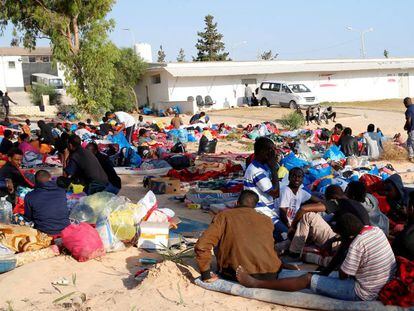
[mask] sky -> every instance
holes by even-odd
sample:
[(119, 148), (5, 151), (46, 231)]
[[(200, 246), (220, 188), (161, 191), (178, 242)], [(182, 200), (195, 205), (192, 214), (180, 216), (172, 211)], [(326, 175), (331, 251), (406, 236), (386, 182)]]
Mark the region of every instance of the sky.
[[(414, 1), (408, 0), (260, 0), (253, 1), (234, 0), (118, 0), (108, 16), (116, 21), (115, 29), (110, 34), (111, 40), (120, 47), (132, 46), (133, 42), (143, 42), (151, 44), (154, 60), (161, 44), (167, 56), (167, 61), (175, 61), (180, 48), (184, 49), (187, 61), (196, 55), (197, 32), (204, 29), (204, 16), (210, 14), (214, 16), (219, 30), (224, 36), (223, 40), (232, 60), (255, 60), (262, 51), (270, 50), (279, 54), (278, 59), (313, 59), (336, 58), (360, 58), (360, 32), (347, 30), (348, 25), (357, 30), (374, 29), (365, 35), (365, 39), (367, 58), (382, 57), (384, 49), (388, 50), (390, 57), (407, 57), (414, 56), (414, 30), (413, 23)], [(9, 46), (12, 28), (9, 27), (3, 37), (0, 37), (0, 46)], [(42, 40), (37, 45), (48, 45), (47, 41)]]

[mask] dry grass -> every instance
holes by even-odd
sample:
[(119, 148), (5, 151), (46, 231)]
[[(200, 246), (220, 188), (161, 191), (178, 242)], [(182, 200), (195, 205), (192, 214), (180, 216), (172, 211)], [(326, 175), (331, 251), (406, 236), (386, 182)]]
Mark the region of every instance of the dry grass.
[(394, 161), (403, 161), (407, 159), (408, 158), (408, 154), (406, 149), (402, 147), (396, 145), (392, 142), (387, 142), (383, 143), (384, 151), (381, 156), (381, 160)]
[(329, 106), (347, 108), (354, 108), (369, 109), (376, 110), (399, 111), (405, 111), (405, 108), (402, 102), (402, 99), (386, 99), (382, 100), (365, 101), (343, 102), (322, 102), (321, 105), (325, 106)]

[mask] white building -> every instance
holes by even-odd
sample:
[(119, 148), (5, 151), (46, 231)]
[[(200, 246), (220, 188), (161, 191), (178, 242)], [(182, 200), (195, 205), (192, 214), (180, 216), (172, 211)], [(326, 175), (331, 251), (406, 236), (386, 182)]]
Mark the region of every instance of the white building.
[(52, 63), (51, 60), (52, 53), (50, 47), (39, 47), (33, 50), (29, 50), (19, 47), (0, 47), (0, 90), (5, 91), (22, 91), (26, 86), (30, 84), (30, 77), (32, 73), (46, 73), (56, 75), (58, 75), (58, 71)]
[[(149, 68), (137, 86), (136, 90), (140, 104), (148, 104), (159, 109), (179, 103), (183, 108), (189, 96), (195, 98), (200, 94), (203, 98), (209, 94), (215, 103), (211, 108), (218, 109), (242, 105), (246, 82), (254, 90), (263, 80), (274, 80), (303, 83), (309, 87), (318, 97), (320, 101), (360, 101), (395, 98), (402, 98), (408, 96), (414, 96), (414, 58), (391, 58), (387, 59), (352, 59), (281, 61), (213, 62), (174, 63), (160, 64), (150, 64)], [(197, 106), (193, 102), (191, 110), (197, 110)]]

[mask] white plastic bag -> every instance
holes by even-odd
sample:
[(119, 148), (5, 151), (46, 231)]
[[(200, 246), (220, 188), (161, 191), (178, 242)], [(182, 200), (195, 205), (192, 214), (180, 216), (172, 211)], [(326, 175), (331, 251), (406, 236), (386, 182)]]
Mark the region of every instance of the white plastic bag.
[(149, 212), (157, 209), (157, 202), (155, 194), (151, 191), (148, 191), (144, 197), (138, 201), (138, 208), (135, 210), (134, 215), (134, 219), (136, 224), (137, 224), (142, 221)]
[(115, 236), (111, 228), (111, 226), (108, 219), (104, 218), (105, 219), (99, 219), (99, 220), (96, 226), (96, 229), (103, 243), (106, 252), (113, 252), (123, 250), (125, 249), (125, 245)]

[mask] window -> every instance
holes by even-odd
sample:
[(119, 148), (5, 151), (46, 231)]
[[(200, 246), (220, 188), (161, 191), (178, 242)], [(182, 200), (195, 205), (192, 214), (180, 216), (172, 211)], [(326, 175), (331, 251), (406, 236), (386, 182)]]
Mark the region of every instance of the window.
[(152, 83), (153, 84), (159, 84), (161, 83), (161, 79), (160, 74), (156, 74), (158, 75), (154, 75), (151, 77)]
[(270, 90), (270, 83), (262, 83), (261, 85), (261, 89), (264, 90)]
[(29, 56), (29, 62), (31, 63), (35, 63), (36, 61), (36, 57), (34, 56)]
[(43, 56), (42, 58), (42, 62), (47, 63), (51, 62), (50, 61), (50, 57), (48, 56)]
[(15, 69), (16, 67), (16, 65), (14, 61), (9, 61), (8, 64), (8, 68), (11, 69)]
[(244, 86), (245, 84), (252, 85), (250, 84), (255, 85), (257, 84), (257, 80), (255, 79), (242, 79), (241, 82)]
[(271, 90), (276, 92), (280, 92), (280, 90), (281, 84), (279, 83), (272, 83), (271, 86)]
[(286, 86), (288, 85), (283, 84), (282, 87), (282, 92), (289, 93), (291, 93), (290, 89)]

